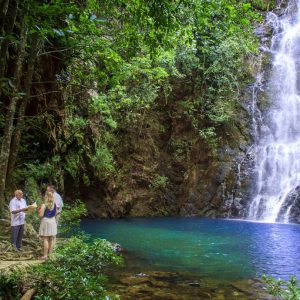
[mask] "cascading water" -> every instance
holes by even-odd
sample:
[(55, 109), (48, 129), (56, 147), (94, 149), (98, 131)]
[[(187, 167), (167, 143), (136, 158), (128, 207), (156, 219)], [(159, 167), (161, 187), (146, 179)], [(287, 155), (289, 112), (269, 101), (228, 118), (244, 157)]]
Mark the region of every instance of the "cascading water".
[(263, 119), (263, 124), (260, 129), (258, 142), (256, 144), (255, 168), (256, 180), (255, 195), (250, 205), (249, 209), (248, 218), (268, 222), (288, 222), (293, 204), (290, 195), (295, 193), (296, 189), (300, 184), (300, 0), (291, 1), (284, 17), (279, 18), (274, 14), (269, 15), (268, 22), (272, 25), (274, 34), (271, 41), (270, 52), (272, 56), (272, 66), (271, 75), (266, 87), (271, 106)]

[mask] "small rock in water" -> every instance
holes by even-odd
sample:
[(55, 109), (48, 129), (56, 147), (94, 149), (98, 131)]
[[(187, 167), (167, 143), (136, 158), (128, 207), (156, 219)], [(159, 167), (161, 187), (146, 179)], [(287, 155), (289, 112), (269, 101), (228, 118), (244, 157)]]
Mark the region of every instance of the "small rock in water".
[(199, 287), (200, 285), (200, 283), (196, 282), (190, 282), (189, 285), (193, 287)]
[(113, 250), (115, 253), (119, 253), (123, 251), (123, 248), (120, 246), (122, 245), (116, 244), (113, 245)]

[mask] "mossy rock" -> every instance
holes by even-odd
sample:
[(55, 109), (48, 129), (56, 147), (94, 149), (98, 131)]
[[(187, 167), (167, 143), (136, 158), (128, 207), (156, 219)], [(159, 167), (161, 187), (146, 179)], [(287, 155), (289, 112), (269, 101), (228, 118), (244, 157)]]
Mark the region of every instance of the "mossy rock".
[(250, 1), (253, 7), (260, 10), (265, 11), (269, 11), (274, 9), (276, 5), (276, 0), (252, 0)]

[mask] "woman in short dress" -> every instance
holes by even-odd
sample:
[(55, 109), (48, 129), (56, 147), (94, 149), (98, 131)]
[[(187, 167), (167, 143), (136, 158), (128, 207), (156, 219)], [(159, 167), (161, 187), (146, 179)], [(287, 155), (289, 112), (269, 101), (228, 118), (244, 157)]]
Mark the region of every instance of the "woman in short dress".
[(55, 217), (57, 212), (56, 204), (54, 202), (53, 192), (46, 192), (44, 199), (44, 203), (39, 210), (39, 216), (41, 220), (39, 231), (39, 235), (43, 238), (43, 255), (40, 259), (46, 259), (51, 252), (52, 252), (54, 244), (54, 239), (57, 233), (57, 226)]

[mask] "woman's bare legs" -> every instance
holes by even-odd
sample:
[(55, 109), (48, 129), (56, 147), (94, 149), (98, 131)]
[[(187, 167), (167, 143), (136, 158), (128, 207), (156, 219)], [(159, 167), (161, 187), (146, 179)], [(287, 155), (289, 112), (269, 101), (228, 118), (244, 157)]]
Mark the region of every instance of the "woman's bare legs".
[(48, 242), (49, 240), (49, 249), (48, 254), (52, 253), (54, 245), (54, 236), (50, 236), (47, 238), (49, 238)]
[(50, 253), (52, 253), (54, 245), (54, 236), (43, 236), (43, 256), (40, 258), (45, 259), (46, 259)]
[(43, 259), (47, 258), (49, 250), (49, 241), (47, 236), (43, 236), (43, 255), (42, 259)]

